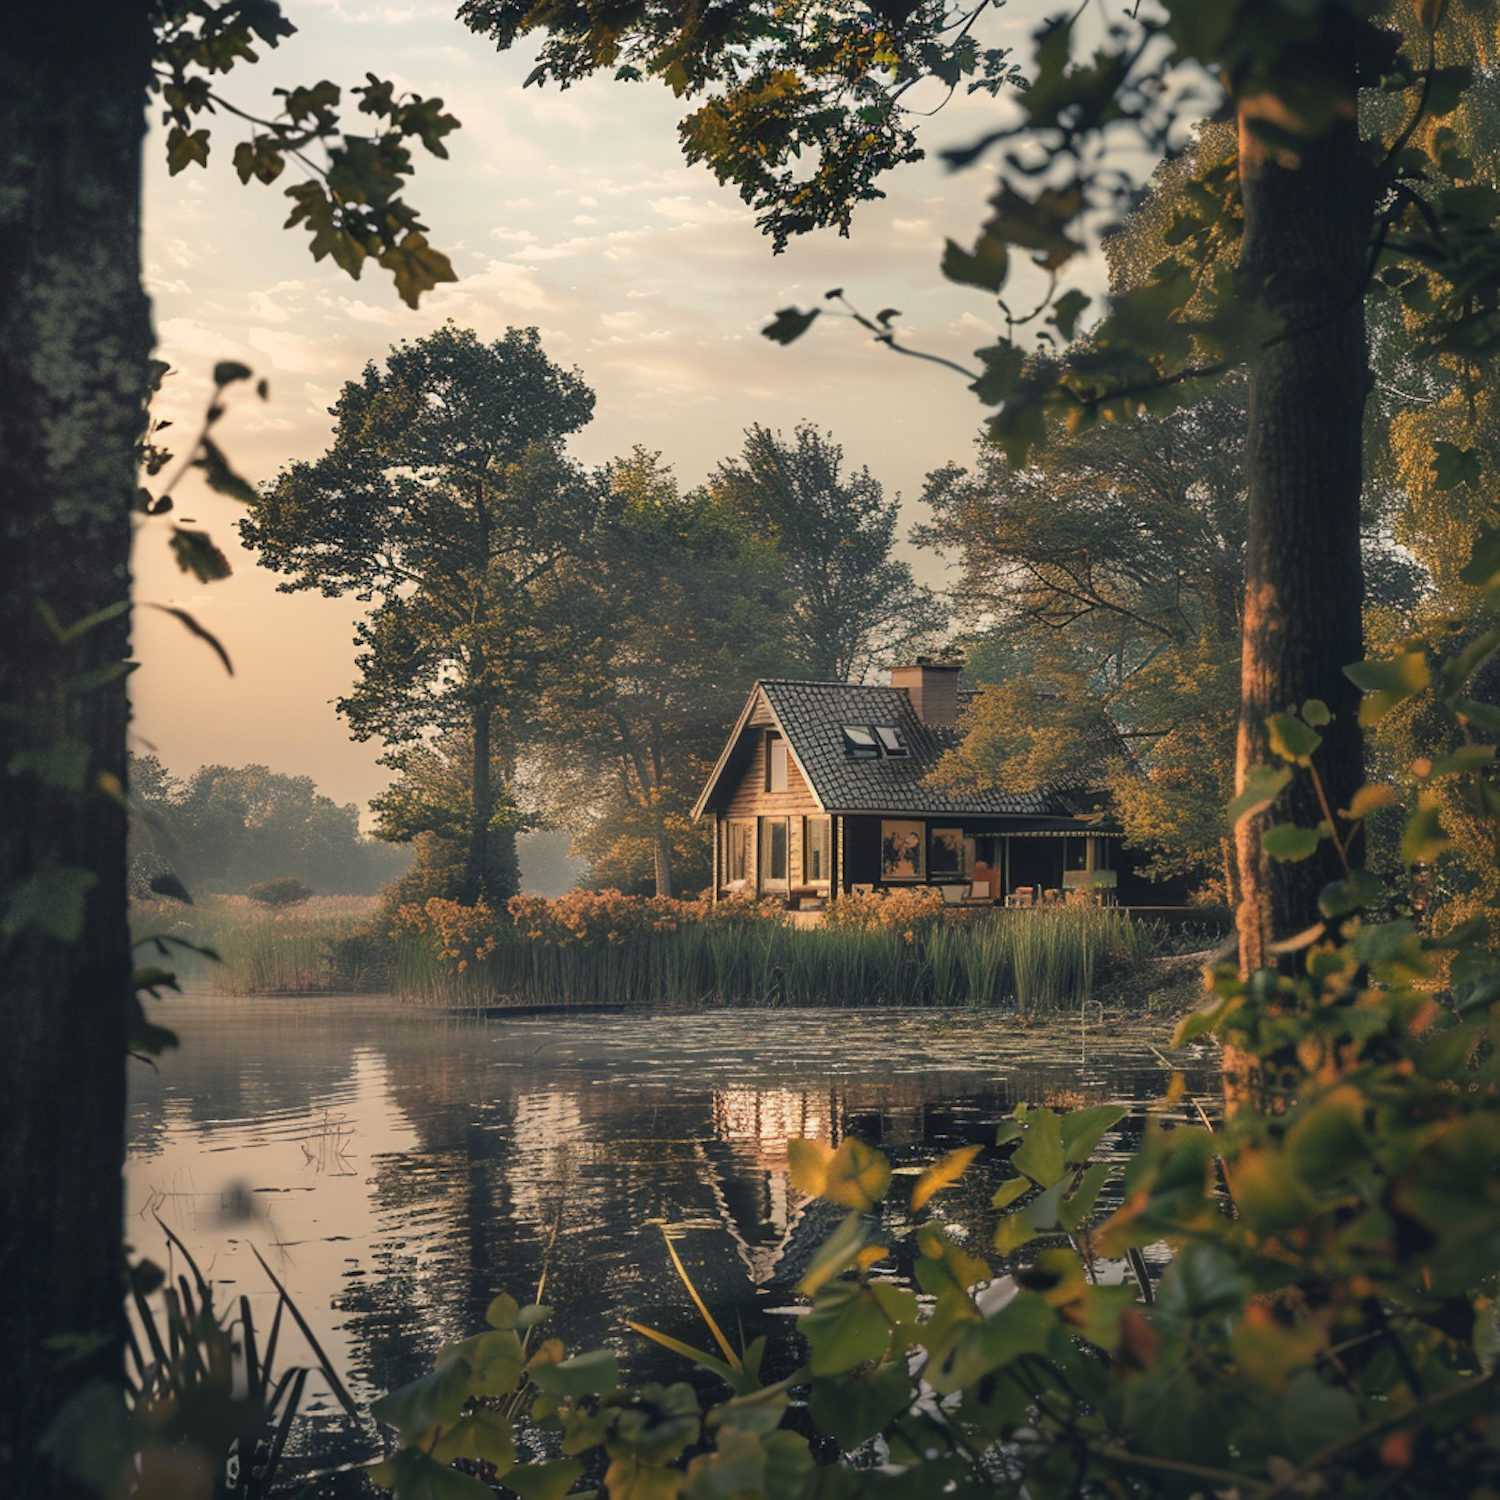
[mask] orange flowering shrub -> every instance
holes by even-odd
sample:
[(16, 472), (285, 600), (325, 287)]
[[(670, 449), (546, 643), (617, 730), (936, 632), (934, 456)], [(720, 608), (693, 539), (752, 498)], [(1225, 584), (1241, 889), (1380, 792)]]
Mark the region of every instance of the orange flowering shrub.
[(507, 906), (518, 934), (530, 940), (564, 947), (571, 943), (619, 945), (641, 934), (671, 932), (703, 919), (709, 907), (703, 901), (683, 901), (667, 898), (626, 896), (617, 890), (590, 891), (577, 889), (555, 899), (521, 895), (511, 898)]
[(828, 904), (823, 923), (828, 928), (861, 931), (892, 927), (910, 935), (919, 927), (930, 925), (942, 919), (946, 909), (941, 889), (931, 886), (911, 886), (872, 891), (868, 893), (843, 895)]
[(456, 963), (460, 973), (472, 963), (482, 963), (494, 952), (496, 944), (494, 913), (483, 903), (470, 907), (443, 898), (433, 897), (423, 905), (406, 904), (399, 907), (397, 937), (404, 930), (432, 938), (439, 961)]

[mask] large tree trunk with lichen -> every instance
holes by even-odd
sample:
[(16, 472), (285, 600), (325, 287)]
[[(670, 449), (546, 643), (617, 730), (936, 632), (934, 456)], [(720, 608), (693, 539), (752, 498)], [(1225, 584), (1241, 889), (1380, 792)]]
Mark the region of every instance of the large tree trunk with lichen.
[[(1350, 113), (1290, 158), (1267, 151), (1246, 126), (1255, 101), (1241, 101), (1241, 167), (1246, 224), (1239, 274), (1242, 289), (1272, 315), (1281, 330), (1252, 364), (1246, 460), (1249, 504), (1237, 785), (1252, 765), (1273, 762), (1265, 725), (1268, 716), (1318, 698), (1334, 713), (1315, 763), (1331, 808), (1345, 807), (1363, 778), (1357, 692), (1342, 669), (1362, 656), (1362, 575), (1360, 554), (1361, 424), (1369, 380), (1363, 313), (1365, 260), (1372, 205), (1371, 172)], [(1315, 826), (1325, 818), (1312, 776), (1301, 770), (1267, 814), (1242, 822), (1237, 831), (1239, 894), (1237, 921), (1242, 969), (1248, 972), (1276, 961), (1275, 945), (1316, 923), (1318, 891), (1343, 871), (1330, 839), (1304, 861), (1277, 863), (1264, 856), (1260, 837), (1270, 821)]]
[[(0, 1494), (31, 1499), (73, 1492), (38, 1453), (38, 1442), (65, 1399), (91, 1380), (118, 1383), (121, 1373), (121, 1251), (126, 995), (130, 964), (125, 897), (124, 767), (131, 495), (151, 339), (148, 306), (140, 285), (140, 157), (151, 43), (149, 7), (132, 0), (56, 0), (12, 8), (0, 57), (0, 525), (0, 903), (0, 981), (5, 1040), (0, 1053)], [(88, 618), (113, 606), (120, 611), (90, 626)]]

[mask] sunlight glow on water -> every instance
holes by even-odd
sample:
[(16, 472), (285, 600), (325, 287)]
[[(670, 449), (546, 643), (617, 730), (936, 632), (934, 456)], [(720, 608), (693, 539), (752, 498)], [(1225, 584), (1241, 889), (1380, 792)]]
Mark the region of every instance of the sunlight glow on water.
[[(264, 1256), (361, 1402), (425, 1371), (438, 1344), (476, 1331), (489, 1300), (502, 1289), (528, 1301), (546, 1267), (546, 1301), (559, 1309), (550, 1330), (575, 1349), (606, 1342), (626, 1353), (634, 1369), (681, 1378), (621, 1325), (626, 1316), (699, 1344), (705, 1335), (662, 1245), (663, 1224), (714, 1314), (752, 1337), (795, 1299), (791, 1288), (839, 1212), (803, 1198), (787, 1181), (787, 1140), (859, 1134), (911, 1169), (958, 1144), (993, 1141), (995, 1121), (1022, 1100), (1059, 1106), (1155, 1100), (1166, 1081), (1156, 1036), (1082, 1032), (1076, 1018), (1025, 1032), (983, 1013), (727, 1011), (651, 1016), (599, 1015), (476, 1020), (365, 997), (244, 1001), (202, 995), (164, 1001), (151, 1016), (180, 1032), (182, 1049), (132, 1073), (127, 1240), (165, 1266), (170, 1254), (155, 1215), (185, 1242), (220, 1298), (249, 1294), (258, 1325), (269, 1322), (276, 1298), (250, 1247)], [(977, 1170), (935, 1202), (955, 1232), (982, 1246), (994, 1219), (988, 1201), (1004, 1163), (982, 1155)], [(283, 1335), (286, 1360), (307, 1358), (294, 1329)]]

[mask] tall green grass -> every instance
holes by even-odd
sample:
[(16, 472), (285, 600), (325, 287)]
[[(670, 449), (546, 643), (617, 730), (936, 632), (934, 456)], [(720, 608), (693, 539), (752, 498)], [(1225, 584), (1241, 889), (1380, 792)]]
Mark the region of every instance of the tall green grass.
[[(235, 995), (351, 992), (389, 988), (392, 981), (390, 943), (376, 933), (377, 897), (317, 897), (293, 907), (273, 911), (242, 896), (207, 896), (191, 907), (165, 902), (137, 903), (132, 912), (132, 935), (138, 941), (137, 961), (155, 963), (174, 971), (179, 979), (206, 983), (220, 993)], [(173, 940), (166, 955), (156, 952), (146, 940), (159, 934)], [(219, 962), (198, 955), (193, 948), (209, 948), (218, 954)]]
[(414, 933), (398, 939), (397, 992), (439, 1004), (621, 1004), (633, 1006), (771, 1005), (838, 1007), (916, 1005), (1012, 1007), (1028, 1015), (1076, 1009), (1093, 994), (1107, 968), (1136, 962), (1145, 952), (1143, 939), (1125, 913), (1106, 908), (1072, 907), (1053, 910), (999, 911), (982, 917), (921, 923), (908, 928), (797, 928), (766, 920), (688, 922), (674, 931), (627, 933), (619, 942), (551, 942), (527, 938), (500, 924), (494, 951), (462, 968), (436, 958), (429, 943)]

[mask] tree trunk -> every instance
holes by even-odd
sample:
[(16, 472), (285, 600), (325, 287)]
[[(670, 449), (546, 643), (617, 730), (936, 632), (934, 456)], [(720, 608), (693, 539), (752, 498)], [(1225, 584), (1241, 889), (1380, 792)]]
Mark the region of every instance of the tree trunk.
[(489, 860), (489, 829), (493, 814), (493, 790), (491, 776), (491, 710), (487, 705), (474, 710), (472, 721), (473, 758), (471, 772), (471, 821), (468, 856), (462, 898), (463, 902), (470, 905), (491, 899)]
[[(1273, 315), (1283, 332), (1252, 364), (1246, 461), (1249, 501), (1237, 787), (1251, 765), (1272, 762), (1265, 725), (1267, 716), (1321, 698), (1335, 715), (1314, 762), (1333, 809), (1346, 805), (1363, 778), (1357, 692), (1341, 669), (1361, 657), (1363, 584), (1360, 558), (1361, 420), (1370, 381), (1364, 330), (1363, 283), (1373, 200), (1372, 175), (1352, 119), (1353, 63), (1346, 82), (1350, 113), (1300, 149), (1300, 160), (1273, 159), (1246, 126), (1259, 100), (1241, 100), (1241, 172), (1246, 224), (1239, 273), (1242, 290)], [(1301, 769), (1268, 815), (1242, 822), (1237, 837), (1240, 898), (1237, 913), (1241, 966), (1247, 973), (1275, 959), (1270, 945), (1316, 923), (1318, 891), (1343, 872), (1329, 840), (1305, 862), (1275, 863), (1264, 857), (1260, 836), (1270, 820), (1313, 826), (1324, 819), (1311, 777)]]
[(127, 989), (130, 965), (125, 896), (125, 818), (119, 795), (125, 772), (127, 615), (122, 612), (61, 642), (50, 619), (67, 628), (128, 599), (131, 497), (151, 341), (149, 307), (140, 286), (140, 156), (152, 35), (149, 7), (132, 0), (54, 0), (11, 8), (0, 60), (0, 491), (0, 793), (0, 982), (6, 1031), (0, 1061), (0, 1494), (31, 1499), (74, 1492), (39, 1455), (38, 1442), (65, 1400), (92, 1379), (118, 1385), (122, 1370), (122, 1189)]
[(670, 842), (665, 830), (659, 827), (655, 833), (653, 845), (655, 890), (656, 897), (669, 898), (673, 897), (673, 887)]

